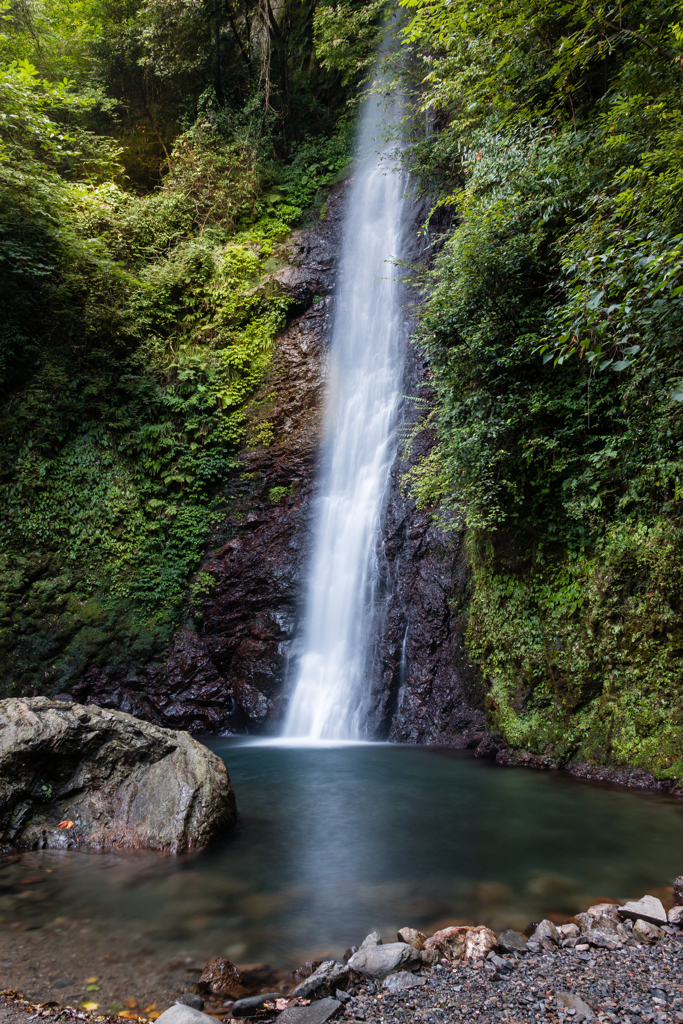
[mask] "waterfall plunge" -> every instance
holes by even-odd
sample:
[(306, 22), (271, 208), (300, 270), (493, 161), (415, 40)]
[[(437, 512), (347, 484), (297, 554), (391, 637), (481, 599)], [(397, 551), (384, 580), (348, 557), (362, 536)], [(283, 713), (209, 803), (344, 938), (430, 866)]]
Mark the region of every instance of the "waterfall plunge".
[(351, 740), (363, 738), (364, 700), (369, 688), (369, 646), (374, 620), (374, 593), (377, 574), (377, 547), (396, 443), (395, 429), (404, 362), (404, 345), (399, 283), (391, 260), (403, 256), (405, 176), (391, 165), (388, 147), (379, 154), (377, 140), (383, 125), (399, 118), (398, 102), (388, 112), (375, 96), (365, 103), (358, 141), (358, 165), (347, 199), (330, 356), (330, 376), (326, 401), (326, 444), (306, 605), (303, 653), (284, 728), (284, 737), (312, 740)]

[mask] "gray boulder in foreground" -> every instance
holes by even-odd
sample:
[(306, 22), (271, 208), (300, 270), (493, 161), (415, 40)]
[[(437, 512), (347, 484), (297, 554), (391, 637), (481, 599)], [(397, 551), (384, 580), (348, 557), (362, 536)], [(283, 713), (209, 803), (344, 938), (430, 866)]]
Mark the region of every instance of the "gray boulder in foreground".
[(360, 949), (348, 960), (348, 967), (352, 970), (371, 978), (382, 979), (398, 971), (415, 970), (422, 966), (422, 956), (412, 945), (397, 942), (380, 945), (370, 945)]
[(234, 826), (236, 819), (235, 799), (224, 762), (187, 733), (161, 728), (122, 712), (41, 697), (0, 699), (0, 843), (32, 848), (150, 848), (174, 853), (199, 847)]

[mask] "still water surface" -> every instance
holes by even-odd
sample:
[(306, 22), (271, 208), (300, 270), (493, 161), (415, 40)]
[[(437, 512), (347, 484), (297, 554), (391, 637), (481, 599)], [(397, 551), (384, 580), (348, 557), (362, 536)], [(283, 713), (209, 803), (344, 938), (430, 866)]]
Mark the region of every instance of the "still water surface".
[[(593, 785), (558, 774), (502, 768), (457, 752), (383, 745), (306, 748), (260, 745), (222, 739), (210, 743), (227, 763), (237, 796), (242, 825), (227, 839), (198, 854), (176, 858), (153, 854), (35, 852), (2, 873), (0, 915), (29, 927), (80, 914), (118, 929), (122, 923), (165, 953), (188, 952), (199, 959), (222, 954), (239, 963), (265, 962), (286, 967), (325, 953), (338, 955), (374, 928), (391, 940), (397, 928), (407, 924), (427, 930), (443, 923), (476, 920), (496, 927), (522, 927), (548, 912), (573, 913), (602, 896), (627, 899), (668, 884), (683, 870), (683, 800)], [(15, 883), (35, 871), (44, 873), (44, 884), (22, 887)]]

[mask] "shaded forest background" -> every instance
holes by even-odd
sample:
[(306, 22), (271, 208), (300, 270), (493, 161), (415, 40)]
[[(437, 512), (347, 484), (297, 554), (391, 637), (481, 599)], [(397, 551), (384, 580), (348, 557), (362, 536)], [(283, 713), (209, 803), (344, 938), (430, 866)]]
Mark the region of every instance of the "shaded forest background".
[[(424, 416), (438, 443), (405, 482), (419, 504), (466, 526), (473, 580), (467, 644), (487, 683), (489, 727), (512, 745), (561, 762), (571, 757), (646, 767), (659, 778), (683, 778), (682, 561), (680, 519), (683, 431), (683, 4), (642, 0), (627, 3), (400, 0), (400, 56), (392, 59), (397, 82), (415, 99), (403, 142), (414, 180), (433, 206), (428, 233), (435, 245), (423, 269), (419, 340), (430, 357), (436, 399)], [(1, 509), (0, 622), (5, 692), (58, 691), (91, 665), (158, 654), (176, 629), (183, 607), (212, 582), (196, 571), (210, 527), (221, 515), (224, 488), (243, 446), (269, 440), (248, 437), (246, 407), (267, 369), (274, 337), (287, 318), (287, 300), (260, 285), (290, 230), (308, 216), (347, 167), (359, 87), (367, 78), (381, 21), (396, 12), (390, 0), (336, 3), (268, 2), (2, 0), (0, 97)]]

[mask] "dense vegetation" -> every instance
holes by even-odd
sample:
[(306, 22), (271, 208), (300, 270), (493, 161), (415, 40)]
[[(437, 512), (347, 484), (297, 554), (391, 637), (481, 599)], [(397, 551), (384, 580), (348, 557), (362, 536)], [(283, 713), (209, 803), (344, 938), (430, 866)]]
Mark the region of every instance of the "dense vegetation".
[(406, 122), (406, 160), (434, 208), (426, 236), (436, 243), (423, 271), (422, 342), (431, 359), (436, 402), (428, 416), (439, 442), (410, 475), (417, 501), (467, 525), (474, 584), (467, 642), (488, 684), (490, 725), (514, 746), (558, 757), (643, 765), (660, 777), (683, 777), (683, 556), (680, 519), (683, 473), (683, 12), (682, 3), (639, 0), (611, 7), (584, 0), (397, 0), (281, 0), (165, 0), (3, 0), (0, 4), (0, 503), (0, 640), (6, 693), (37, 686), (54, 692), (94, 663), (147, 657), (164, 648), (188, 595), (208, 584), (196, 568), (241, 446), (260, 440), (247, 437), (247, 407), (267, 368), (273, 337), (287, 316), (287, 300), (263, 285), (283, 238), (346, 164), (349, 136), (348, 104), (372, 61), (379, 24), (392, 11), (402, 17), (402, 53), (387, 56), (420, 113)]
[(425, 277), (423, 340), (435, 371), (437, 448), (412, 474), (412, 487), (422, 504), (456, 510), (467, 522), (474, 583), (468, 644), (489, 685), (489, 724), (513, 745), (538, 753), (647, 767), (663, 778), (683, 776), (683, 547), (681, 537), (683, 444), (683, 8), (680, 3), (593, 4), (592, 0), (522, 0), (518, 2), (400, 0), (411, 16), (404, 35), (415, 56), (411, 71), (428, 130), (412, 147), (413, 166), (441, 214), (452, 214), (452, 227)]
[(312, 3), (266, 3), (135, 0), (2, 0), (0, 48), (0, 636), (4, 694), (40, 688), (55, 693), (93, 664), (119, 664), (160, 653), (174, 629), (188, 588), (198, 591), (209, 581), (194, 574), (238, 452), (248, 442), (246, 407), (268, 364), (273, 337), (287, 316), (287, 299), (263, 283), (278, 264), (278, 245), (348, 160), (347, 90), (338, 73), (321, 70), (314, 56)]

